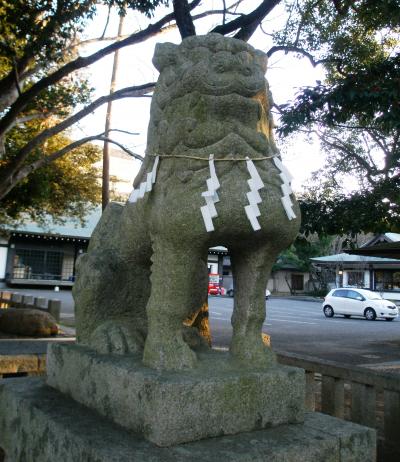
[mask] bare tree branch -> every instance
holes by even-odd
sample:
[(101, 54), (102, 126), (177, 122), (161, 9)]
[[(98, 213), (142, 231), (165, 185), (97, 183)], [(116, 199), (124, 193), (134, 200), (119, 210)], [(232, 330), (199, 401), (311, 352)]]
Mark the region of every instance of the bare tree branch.
[(315, 60), (313, 56), (308, 52), (300, 47), (284, 45), (279, 45), (281, 46), (275, 46), (271, 47), (269, 51), (266, 53), (268, 57), (270, 57), (275, 53), (280, 51), (284, 51), (285, 53), (286, 54), (290, 52), (298, 53), (299, 54), (303, 55), (308, 58), (308, 59), (314, 68), (315, 67), (320, 64), (325, 63), (329, 61), (328, 59), (319, 60)]
[(268, 1), (264, 1), (254, 12), (249, 15), (250, 19), (247, 24), (241, 27), (241, 29), (236, 33), (234, 37), (244, 41), (248, 41), (256, 30), (264, 18), (266, 16), (270, 13), (275, 6), (281, 2), (281, 0), (270, 0)]
[(140, 97), (154, 90), (155, 82), (151, 82), (143, 85), (128, 87), (118, 90), (111, 94), (99, 98), (75, 114), (64, 120), (55, 126), (45, 130), (35, 137), (30, 140), (21, 150), (20, 152), (30, 151), (50, 137), (63, 131), (68, 128), (99, 107), (107, 102), (129, 97)]
[(22, 91), (20, 85), (19, 77), (17, 69), (17, 64), (14, 56), (13, 58), (13, 70), (15, 87), (16, 87), (18, 95), (20, 96), (22, 93)]
[(182, 39), (186, 37), (196, 35), (195, 27), (192, 18), (190, 14), (190, 8), (187, 0), (173, 0), (173, 6), (175, 18)]
[(37, 112), (26, 115), (15, 120), (15, 125), (18, 125), (23, 124), (30, 121), (40, 119), (44, 119), (48, 118), (49, 114), (51, 114), (51, 111), (47, 112), (40, 112), (42, 113)]
[(0, 200), (16, 185), (14, 179), (18, 174), (19, 169), (23, 169), (23, 164), (31, 151), (49, 138), (65, 130), (90, 113), (102, 105), (111, 100), (115, 100), (128, 97), (140, 97), (144, 94), (154, 90), (155, 83), (151, 82), (143, 85), (124, 88), (113, 93), (99, 98), (75, 114), (56, 125), (43, 131), (32, 139), (23, 147), (20, 150), (6, 168), (2, 172), (0, 176)]
[(118, 142), (110, 138), (104, 136), (104, 133), (101, 134), (89, 136), (76, 141), (55, 152), (36, 161), (22, 168), (14, 177), (12, 183), (9, 184), (4, 194), (4, 196), (10, 192), (16, 184), (25, 178), (30, 174), (39, 168), (43, 167), (60, 158), (82, 145), (95, 140), (106, 141), (116, 145), (125, 152), (134, 158), (142, 162), (145, 159), (140, 155), (133, 152), (125, 146)]
[(222, 24), (225, 25), (226, 23), (226, 0), (222, 0), (223, 6), (223, 19)]
[[(119, 37), (117, 36), (108, 36), (88, 39), (78, 42), (71, 47), (71, 49), (76, 49), (80, 47), (95, 43), (102, 42), (109, 42), (120, 41), (125, 39), (131, 36), (133, 34), (124, 34)], [(176, 24), (171, 24), (161, 28), (159, 32), (154, 34), (154, 36), (168, 32), (176, 28)], [(209, 12), (210, 15), (214, 13)], [(192, 18), (195, 19), (195, 16)], [(139, 31), (134, 32), (138, 33)]]
[(335, 149), (342, 153), (346, 153), (346, 157), (342, 158), (342, 162), (346, 161), (349, 156), (357, 162), (366, 171), (372, 185), (374, 181), (372, 177), (385, 172), (380, 169), (375, 169), (362, 157), (353, 150), (349, 145), (345, 143), (340, 139), (334, 136), (330, 136), (331, 140), (324, 134), (316, 132), (320, 138), (322, 142), (326, 144), (327, 146)]
[(127, 130), (117, 129), (110, 129), (109, 132), (115, 132), (127, 134), (132, 135), (140, 135), (140, 133), (138, 132), (132, 132)]
[(108, 8), (107, 18), (106, 19), (105, 27), (104, 27), (102, 35), (101, 34), (100, 39), (103, 39), (107, 30), (108, 27), (111, 14), (111, 7), (112, 9), (111, 3)]
[[(17, 118), (13, 123), (7, 130), (3, 136), (4, 139), (5, 135), (6, 134), (16, 126), (34, 120), (45, 119), (49, 117), (52, 113), (52, 111), (48, 111), (46, 112), (38, 113), (34, 113), (28, 114), (22, 117)], [(0, 157), (1, 159), (1, 154)]]
[[(86, 57), (79, 57), (63, 66), (53, 73), (45, 77), (37, 82), (20, 96), (11, 106), (9, 110), (6, 114), (0, 121), (0, 138), (7, 128), (18, 115), (29, 103), (34, 98), (42, 91), (48, 87), (56, 83), (67, 75), (81, 68), (86, 67), (113, 52), (127, 46), (142, 42), (155, 35), (159, 34), (162, 27), (174, 19), (174, 13), (169, 13), (157, 22), (138, 32), (133, 34), (125, 39), (114, 43)], [(200, 0), (193, 0), (189, 6), (190, 10), (194, 8), (200, 3)], [(0, 85), (0, 94), (2, 93), (2, 89)]]
[(263, 0), (261, 4), (254, 10), (250, 13), (237, 18), (234, 20), (222, 25), (215, 27), (211, 32), (219, 33), (223, 35), (239, 30), (234, 37), (242, 40), (247, 41), (251, 36), (264, 18), (266, 16), (271, 12), (274, 7), (283, 0)]
[(377, 169), (378, 167), (375, 162), (373, 158), (371, 153), (371, 149), (369, 141), (367, 135), (367, 133), (363, 131), (361, 131), (361, 135), (363, 139), (364, 143), (364, 144), (366, 147), (366, 154), (368, 158), (368, 161), (372, 164), (373, 168)]
[[(230, 10), (236, 7), (244, 0), (241, 0), (228, 7), (226, 10), (222, 9), (217, 9), (209, 10), (193, 15), (192, 16), (193, 21), (209, 16), (216, 15), (223, 15), (225, 12), (232, 16), (243, 16), (243, 13), (237, 13)], [(87, 45), (100, 42), (113, 42), (117, 40), (122, 40), (131, 36), (133, 34), (125, 34), (120, 37), (116, 36), (107, 36), (83, 40), (73, 45), (70, 49), (75, 49)], [(154, 34), (153, 36), (165, 33), (177, 28), (177, 26), (175, 23), (164, 26), (160, 29), (159, 33)], [(139, 31), (134, 32), (138, 33)]]
[(98, 138), (113, 144), (114, 144), (120, 148), (122, 150), (132, 157), (142, 162), (144, 161), (144, 157), (132, 151), (124, 145), (108, 137), (101, 137), (103, 138)]
[[(14, 58), (13, 67), (9, 73), (0, 79), (0, 94), (5, 95), (14, 89), (16, 84), (15, 75), (16, 73), (17, 79), (23, 74), (34, 60), (36, 50), (40, 48), (57, 29), (58, 26), (56, 18), (59, 15), (62, 8), (62, 2), (58, 2), (55, 13), (47, 19), (35, 40), (30, 42), (28, 46), (26, 46), (22, 54), (18, 59)], [(36, 15), (38, 21), (41, 14), (39, 10)], [(13, 56), (16, 56), (13, 50), (9, 47), (11, 50)]]

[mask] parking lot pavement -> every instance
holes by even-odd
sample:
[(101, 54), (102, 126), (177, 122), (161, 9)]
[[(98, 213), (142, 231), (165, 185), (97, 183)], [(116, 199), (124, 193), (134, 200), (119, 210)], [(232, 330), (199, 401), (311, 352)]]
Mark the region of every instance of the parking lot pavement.
[[(278, 351), (296, 353), (348, 364), (357, 365), (388, 363), (393, 363), (391, 367), (400, 359), (400, 321), (397, 319), (390, 323), (384, 320), (368, 321), (363, 318), (353, 318), (347, 319), (343, 317), (326, 318), (322, 312), (322, 303), (317, 301), (306, 301), (271, 297), (266, 303), (266, 309), (267, 315), (263, 330), (271, 336), (272, 347)], [(210, 321), (214, 344), (220, 347), (225, 347), (229, 346), (232, 330), (230, 324), (234, 300), (220, 297), (210, 297)]]
[[(397, 319), (390, 323), (383, 320), (367, 321), (362, 318), (356, 318), (346, 319), (342, 317), (326, 318), (322, 312), (322, 301), (313, 299), (283, 298), (271, 297), (266, 303), (267, 318), (262, 329), (271, 336), (272, 345), (275, 350), (285, 352), (290, 352), (356, 365), (369, 365), (376, 368), (383, 364), (388, 368), (396, 368), (400, 359), (400, 321)], [(214, 346), (225, 348), (229, 346), (232, 330), (230, 320), (233, 308), (233, 299), (228, 297), (209, 297), (210, 315), (210, 322)], [(62, 301), (61, 316), (66, 321), (74, 319), (74, 308), (71, 290), (62, 290), (58, 292), (47, 290), (18, 289), (18, 292), (29, 293), (35, 296), (41, 296), (49, 298), (57, 298)], [(43, 350), (44, 346), (43, 341), (34, 347)]]

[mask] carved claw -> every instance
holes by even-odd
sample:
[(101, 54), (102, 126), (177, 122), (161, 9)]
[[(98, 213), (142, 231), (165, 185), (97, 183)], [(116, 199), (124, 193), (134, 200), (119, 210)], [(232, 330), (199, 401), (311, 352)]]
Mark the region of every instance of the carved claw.
[(138, 327), (128, 323), (120, 321), (108, 321), (99, 326), (91, 335), (89, 345), (99, 353), (110, 354), (110, 353), (123, 355), (125, 354), (143, 352), (145, 334)]

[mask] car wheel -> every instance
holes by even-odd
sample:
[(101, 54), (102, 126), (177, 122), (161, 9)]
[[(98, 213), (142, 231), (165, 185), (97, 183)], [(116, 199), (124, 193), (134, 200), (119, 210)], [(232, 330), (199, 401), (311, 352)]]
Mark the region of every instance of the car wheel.
[(334, 316), (334, 311), (332, 307), (328, 305), (326, 305), (323, 309), (324, 315), (329, 318)]
[(393, 318), (385, 318), (387, 322), (388, 321), (392, 321), (395, 319)]
[(350, 318), (351, 316), (347, 314), (348, 315), (344, 315), (345, 318)]
[(370, 321), (372, 321), (376, 319), (376, 312), (371, 308), (367, 308), (364, 313), (365, 318)]
[(229, 297), (233, 297), (234, 295), (234, 291), (231, 289), (230, 288), (227, 292), (227, 294)]

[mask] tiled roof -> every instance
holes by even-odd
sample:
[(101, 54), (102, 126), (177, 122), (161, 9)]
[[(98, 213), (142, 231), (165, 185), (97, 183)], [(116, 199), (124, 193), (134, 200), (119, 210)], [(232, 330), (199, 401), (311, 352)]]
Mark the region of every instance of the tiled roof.
[(12, 229), (10, 231), (22, 233), (30, 233), (50, 235), (84, 238), (90, 238), (91, 235), (101, 216), (101, 208), (99, 207), (87, 214), (85, 218), (85, 223), (83, 227), (79, 220), (67, 219), (64, 224), (56, 223), (49, 217), (48, 223), (44, 226), (38, 224), (33, 222), (27, 222)]
[(392, 242), (399, 242), (400, 240), (400, 234), (398, 233), (394, 233), (388, 232), (390, 233), (385, 233), (385, 236)]
[(344, 253), (340, 253), (340, 254), (311, 258), (312, 261), (318, 263), (386, 263), (399, 263), (399, 260), (390, 258), (385, 258), (365, 256), (348, 254)]

